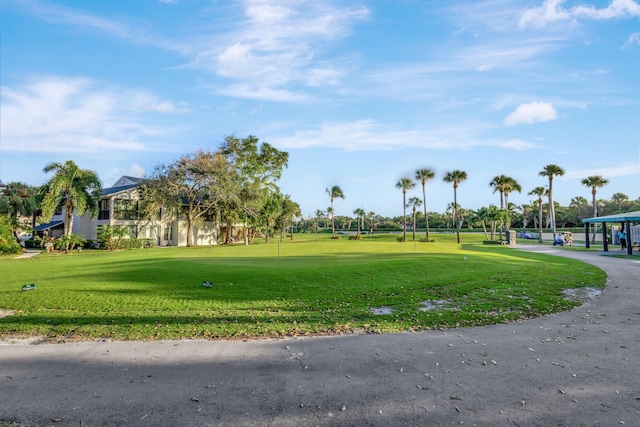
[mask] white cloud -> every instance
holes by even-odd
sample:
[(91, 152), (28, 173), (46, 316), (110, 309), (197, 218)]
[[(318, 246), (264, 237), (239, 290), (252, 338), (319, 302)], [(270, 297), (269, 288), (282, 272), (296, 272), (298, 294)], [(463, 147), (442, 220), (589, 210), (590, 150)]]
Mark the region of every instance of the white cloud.
[(627, 46), (633, 45), (635, 44), (640, 45), (640, 31), (639, 33), (635, 33), (631, 34), (627, 41), (623, 47), (624, 48), (629, 47)]
[(531, 124), (539, 122), (543, 122), (557, 119), (557, 112), (551, 103), (534, 101), (530, 103), (519, 105), (515, 111), (511, 113), (505, 118), (503, 123), (508, 126), (511, 126), (521, 124)]
[(243, 19), (239, 19), (235, 29), (208, 42), (207, 47), (202, 49), (192, 62), (193, 67), (201, 68), (234, 81), (230, 90), (220, 91), (232, 96), (238, 91), (232, 87), (247, 87), (252, 91), (262, 93), (260, 99), (269, 100), (268, 95), (273, 94), (276, 101), (288, 100), (281, 93), (292, 93), (289, 86), (298, 85), (313, 87), (339, 84), (346, 68), (338, 65), (342, 60), (324, 60), (318, 65), (330, 46), (338, 40), (348, 36), (356, 23), (368, 19), (369, 11), (364, 8), (351, 8), (324, 2), (297, 0), (283, 0), (274, 5), (265, 0), (244, 0)]
[(537, 148), (537, 145), (520, 140), (483, 140), (474, 135), (479, 130), (476, 123), (461, 124), (454, 129), (447, 125), (427, 130), (401, 130), (398, 126), (378, 123), (368, 119), (351, 122), (333, 123), (324, 123), (317, 128), (299, 131), (290, 136), (279, 138), (270, 137), (270, 141), (280, 148), (289, 149), (299, 149), (316, 147), (340, 149), (347, 151), (382, 151), (407, 148), (428, 148), (440, 150), (465, 150), (475, 147), (494, 147), (517, 150)]
[[(188, 43), (177, 43), (166, 38), (161, 34), (147, 34), (138, 24), (138, 26), (92, 14), (76, 8), (46, 3), (35, 0), (22, 0), (17, 4), (34, 16), (45, 22), (81, 28), (91, 31), (96, 31), (116, 37), (129, 40), (141, 44), (155, 46), (177, 52), (184, 53), (192, 51)], [(171, 3), (175, 0), (159, 0), (165, 3)]]
[(186, 107), (177, 105), (141, 91), (107, 87), (87, 78), (67, 78), (46, 76), (32, 79), (22, 86), (10, 87), (2, 87), (2, 106), (3, 150), (29, 152), (103, 152), (113, 150), (133, 151), (146, 149), (141, 140), (144, 136), (160, 134), (161, 129), (146, 123), (146, 114), (177, 112), (183, 112)]
[(633, 0), (612, 0), (607, 7), (600, 8), (590, 5), (580, 5), (569, 8), (563, 8), (564, 0), (545, 0), (541, 6), (530, 9), (521, 14), (519, 25), (522, 28), (530, 26), (539, 28), (544, 27), (548, 24), (562, 21), (575, 22), (580, 19), (604, 20), (640, 17), (640, 4)]
[(608, 178), (617, 177), (636, 176), (640, 174), (640, 165), (629, 163), (623, 163), (612, 166), (588, 169), (567, 171), (563, 178), (568, 179), (583, 179), (584, 177), (598, 175)]

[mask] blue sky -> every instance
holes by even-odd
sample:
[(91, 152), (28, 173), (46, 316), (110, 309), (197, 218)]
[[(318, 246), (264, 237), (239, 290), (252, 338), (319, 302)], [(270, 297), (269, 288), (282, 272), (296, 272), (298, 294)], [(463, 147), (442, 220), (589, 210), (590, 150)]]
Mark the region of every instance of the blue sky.
[[(488, 184), (495, 175), (506, 174), (520, 182), (524, 193), (510, 195), (510, 203), (530, 203), (529, 190), (547, 182), (537, 174), (549, 162), (563, 166), (567, 175), (554, 180), (555, 199), (566, 206), (574, 196), (591, 197), (579, 180), (600, 173), (611, 182), (597, 193), (603, 199), (619, 191), (634, 199), (640, 196), (640, 2), (632, 0), (375, 0), (363, 1), (279, 0), (201, 0), (75, 1), (5, 0), (0, 3), (1, 104), (0, 179), (40, 185), (49, 178), (41, 170), (48, 162), (69, 160), (98, 173), (106, 187), (124, 174), (139, 176), (151, 173), (154, 166), (201, 148), (215, 150), (227, 135), (254, 135), (291, 155), (279, 187), (299, 203), (305, 216), (330, 205), (324, 189), (339, 184), (347, 197), (335, 203), (336, 215), (351, 215), (356, 207), (388, 216), (402, 215), (402, 194), (394, 185), (401, 177), (413, 177), (416, 169), (429, 167), (437, 174), (427, 185), (428, 210), (442, 212), (453, 199), (453, 188), (441, 179), (448, 170), (464, 170), (469, 176), (458, 188), (458, 201), (463, 208), (475, 209), (500, 202)], [(422, 196), (419, 184), (407, 196)]]

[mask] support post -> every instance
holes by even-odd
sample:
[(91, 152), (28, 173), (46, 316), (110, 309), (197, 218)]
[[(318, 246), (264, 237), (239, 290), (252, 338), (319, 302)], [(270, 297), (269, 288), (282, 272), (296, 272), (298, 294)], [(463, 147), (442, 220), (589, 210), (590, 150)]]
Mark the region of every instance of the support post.
[(630, 221), (626, 221), (625, 224), (625, 231), (627, 236), (626, 240), (627, 248), (627, 253), (628, 255), (632, 255), (632, 245), (631, 238)]
[(588, 250), (590, 247), (589, 228), (590, 224), (589, 223), (585, 223), (584, 227), (585, 231), (585, 246)]
[(607, 231), (607, 226), (605, 222), (603, 222), (602, 225), (602, 230), (603, 244), (603, 248), (604, 252), (608, 252), (608, 248)]

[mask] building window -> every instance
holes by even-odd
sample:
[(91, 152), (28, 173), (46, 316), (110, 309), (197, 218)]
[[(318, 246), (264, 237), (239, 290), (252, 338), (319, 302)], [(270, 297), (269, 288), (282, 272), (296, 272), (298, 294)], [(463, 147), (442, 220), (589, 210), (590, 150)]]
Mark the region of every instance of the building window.
[(109, 219), (110, 217), (109, 204), (109, 200), (107, 199), (103, 199), (99, 201), (99, 208), (98, 219), (101, 220)]
[(172, 240), (172, 230), (170, 226), (165, 226), (164, 229), (164, 233), (163, 238), (165, 241), (169, 241)]
[(114, 199), (114, 219), (119, 220), (136, 220), (140, 219), (140, 216), (138, 208), (138, 201), (133, 200)]

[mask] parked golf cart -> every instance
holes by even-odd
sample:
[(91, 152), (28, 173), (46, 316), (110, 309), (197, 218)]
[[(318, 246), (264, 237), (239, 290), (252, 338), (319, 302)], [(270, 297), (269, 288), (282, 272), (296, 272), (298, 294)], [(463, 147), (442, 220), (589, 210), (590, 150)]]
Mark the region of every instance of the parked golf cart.
[(572, 246), (573, 242), (572, 233), (570, 232), (559, 232), (553, 242), (553, 246), (559, 245), (562, 246)]

